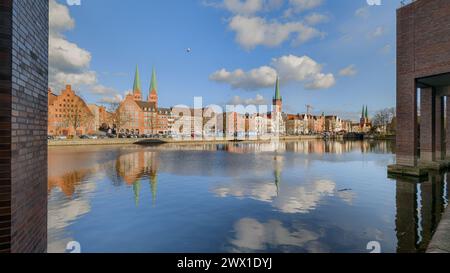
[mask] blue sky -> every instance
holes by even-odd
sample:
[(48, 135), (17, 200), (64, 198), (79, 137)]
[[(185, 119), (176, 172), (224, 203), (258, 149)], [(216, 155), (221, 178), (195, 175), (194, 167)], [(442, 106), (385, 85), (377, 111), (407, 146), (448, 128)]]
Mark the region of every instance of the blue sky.
[[(363, 104), (367, 104), (372, 111), (395, 106), (395, 15), (400, 1), (384, 0), (381, 6), (369, 6), (365, 0), (164, 0), (81, 0), (81, 6), (69, 6), (63, 0), (51, 0), (50, 23), (50, 86), (56, 91), (69, 82), (88, 102), (97, 103), (118, 99), (132, 88), (135, 66), (139, 65), (144, 95), (149, 90), (152, 66), (157, 69), (160, 105), (193, 104), (193, 96), (202, 96), (205, 104), (246, 103), (269, 103), (273, 95), (273, 85), (277, 75), (281, 78), (281, 89), (286, 111), (294, 113), (305, 113), (307, 104), (313, 105), (316, 113), (338, 114), (346, 118), (356, 118)], [(189, 53), (185, 52), (187, 47), (193, 50)]]

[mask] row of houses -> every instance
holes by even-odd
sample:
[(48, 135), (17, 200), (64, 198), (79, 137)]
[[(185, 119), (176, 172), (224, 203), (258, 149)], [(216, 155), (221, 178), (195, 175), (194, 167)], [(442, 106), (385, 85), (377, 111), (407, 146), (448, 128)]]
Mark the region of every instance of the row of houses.
[(213, 107), (194, 109), (187, 107), (179, 106), (168, 108), (158, 107), (158, 89), (156, 72), (153, 70), (147, 98), (144, 99), (138, 66), (136, 68), (133, 89), (131, 93), (109, 113), (104, 106), (89, 105), (79, 96), (75, 92), (69, 84), (58, 96), (49, 90), (48, 134), (54, 136), (92, 134), (101, 129), (120, 134), (147, 135), (165, 135), (175, 137), (250, 137), (321, 134), (327, 132), (333, 134), (348, 132), (366, 132), (371, 126), (366, 107), (363, 111), (360, 122), (356, 123), (334, 116), (303, 114), (283, 114), (283, 99), (280, 93), (280, 82), (277, 78), (271, 110), (260, 113), (255, 112), (251, 113), (232, 111), (224, 112), (220, 109)]

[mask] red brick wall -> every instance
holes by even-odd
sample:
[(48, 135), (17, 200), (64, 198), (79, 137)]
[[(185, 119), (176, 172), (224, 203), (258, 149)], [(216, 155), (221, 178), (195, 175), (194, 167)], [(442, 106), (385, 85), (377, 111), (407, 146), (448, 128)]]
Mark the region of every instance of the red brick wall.
[(47, 247), (47, 143), (46, 139), (47, 125), (48, 40), (48, 0), (0, 0), (0, 103), (0, 252), (44, 252)]
[(417, 141), (418, 137), (417, 122), (417, 108), (416, 79), (418, 78), (450, 72), (450, 5), (448, 0), (417, 0), (411, 4), (397, 10), (397, 114), (398, 118), (397, 129), (397, 164), (404, 165), (415, 165), (417, 158)]

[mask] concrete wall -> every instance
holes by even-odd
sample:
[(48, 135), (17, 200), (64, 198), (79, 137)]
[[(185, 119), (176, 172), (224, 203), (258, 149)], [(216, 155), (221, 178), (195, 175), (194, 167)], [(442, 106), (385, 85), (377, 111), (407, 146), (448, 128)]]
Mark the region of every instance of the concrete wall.
[(0, 202), (0, 251), (7, 252), (45, 252), (47, 247), (47, 143), (46, 137), (47, 131), (47, 97), (48, 75), (48, 0), (0, 0), (0, 56), (1, 60), (0, 73)]
[(409, 166), (414, 166), (417, 162), (417, 141), (418, 137), (417, 122), (417, 110), (416, 79), (450, 72), (450, 6), (448, 0), (418, 0), (402, 8), (397, 11), (397, 115), (398, 119), (397, 138), (397, 164)]

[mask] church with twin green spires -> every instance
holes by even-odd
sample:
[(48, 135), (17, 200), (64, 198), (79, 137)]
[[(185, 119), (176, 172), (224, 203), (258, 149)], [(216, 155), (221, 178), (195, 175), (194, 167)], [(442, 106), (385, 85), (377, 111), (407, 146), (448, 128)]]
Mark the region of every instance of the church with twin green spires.
[(158, 106), (158, 88), (156, 71), (153, 67), (150, 83), (150, 86), (148, 90), (147, 98), (145, 99), (142, 91), (140, 74), (138, 65), (136, 67), (132, 93), (128, 94), (125, 99), (118, 108), (119, 116), (118, 127), (119, 133), (125, 134), (144, 135), (169, 134), (169, 118), (171, 113), (171, 109), (162, 108)]

